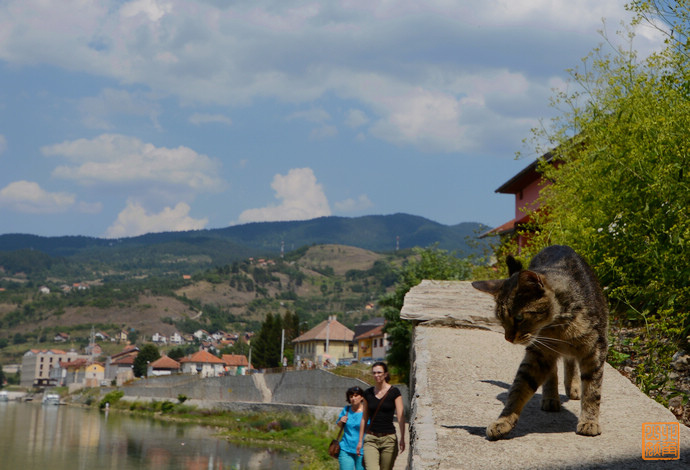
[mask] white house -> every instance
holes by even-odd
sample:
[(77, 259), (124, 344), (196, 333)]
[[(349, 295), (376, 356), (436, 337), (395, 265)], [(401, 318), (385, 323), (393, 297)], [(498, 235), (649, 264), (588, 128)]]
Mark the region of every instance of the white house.
[(180, 359), (180, 362), (183, 374), (197, 374), (203, 377), (216, 377), (224, 375), (225, 369), (225, 362), (207, 351), (202, 350), (195, 353), (191, 356)]
[(178, 332), (174, 332), (174, 333), (170, 335), (169, 342), (172, 344), (183, 344), (184, 342), (183, 338), (180, 336)]
[(159, 344), (167, 344), (167, 337), (156, 332), (152, 336), (152, 342)]
[(209, 338), (209, 333), (205, 330), (201, 329), (196, 331), (193, 333), (194, 338), (195, 338), (201, 341), (206, 339)]

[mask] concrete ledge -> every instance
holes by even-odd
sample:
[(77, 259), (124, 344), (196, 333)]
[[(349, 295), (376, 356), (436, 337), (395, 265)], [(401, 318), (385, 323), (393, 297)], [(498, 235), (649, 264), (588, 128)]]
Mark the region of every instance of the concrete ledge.
[(406, 294), (404, 304), (401, 310), (401, 318), (419, 323), (423, 322), (428, 325), (436, 325), (470, 327), (490, 330), (503, 333), (503, 329), (493, 314), (494, 304), (493, 298), (474, 289), (469, 281), (445, 281), (423, 280), (420, 284), (412, 289)]
[[(578, 436), (575, 431), (581, 401), (567, 400), (561, 382), (560, 389), (563, 406), (560, 412), (550, 413), (540, 410), (541, 389), (527, 405), (517, 426), (506, 439), (493, 442), (485, 438), (485, 427), (499, 417), (525, 348), (507, 343), (500, 333), (474, 328), (448, 328), (419, 323), (415, 328), (412, 347), (414, 362), (411, 407), (409, 469), (573, 469), (577, 468), (602, 469), (690, 468), (690, 429), (680, 423), (680, 459), (665, 461), (642, 460), (643, 423), (661, 422), (679, 423), (671, 412), (645, 395), (627, 379), (607, 364), (605, 371), (600, 421), (604, 432), (598, 437)], [(435, 311), (451, 311), (453, 305), (438, 305), (438, 299), (432, 299)], [(423, 308), (424, 296), (413, 295), (416, 310)], [(463, 297), (446, 296), (450, 303), (463, 304)], [(473, 315), (493, 315), (493, 307)]]

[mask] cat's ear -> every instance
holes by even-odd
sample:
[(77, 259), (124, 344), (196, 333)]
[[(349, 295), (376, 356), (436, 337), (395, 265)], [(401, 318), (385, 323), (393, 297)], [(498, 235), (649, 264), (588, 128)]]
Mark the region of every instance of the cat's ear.
[(523, 290), (528, 290), (538, 294), (544, 293), (544, 283), (542, 277), (538, 273), (527, 270), (524, 271), (520, 272), (518, 279), (518, 289)]
[(523, 268), (522, 263), (514, 258), (512, 255), (508, 255), (506, 259), (507, 267), (508, 265), (509, 275), (512, 276), (515, 272), (520, 272)]
[(506, 280), (488, 280), (484, 281), (475, 281), (471, 283), (474, 288), (497, 297), (500, 292), (502, 287)]

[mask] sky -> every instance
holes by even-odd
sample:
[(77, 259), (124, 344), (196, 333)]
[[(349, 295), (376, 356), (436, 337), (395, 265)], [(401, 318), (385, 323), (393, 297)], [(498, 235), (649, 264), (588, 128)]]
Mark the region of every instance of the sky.
[[(514, 198), (494, 191), (538, 156), (523, 143), (532, 129), (557, 113), (548, 103), (555, 90), (568, 88), (566, 70), (582, 65), (581, 59), (602, 42), (601, 30), (611, 35), (630, 19), (622, 0), (346, 0), (340, 1), (236, 0), (0, 0), (0, 233), (26, 233), (47, 236), (80, 235), (118, 239), (153, 232), (220, 228), (250, 222), (301, 220), (330, 215), (349, 217), (407, 212), (447, 225), (473, 221), (495, 227), (513, 218)], [(636, 48), (653, 50), (661, 41), (650, 29), (637, 32)]]

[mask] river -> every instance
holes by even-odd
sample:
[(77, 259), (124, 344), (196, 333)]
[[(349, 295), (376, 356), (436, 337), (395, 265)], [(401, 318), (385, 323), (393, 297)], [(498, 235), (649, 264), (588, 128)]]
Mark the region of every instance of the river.
[(165, 422), (115, 413), (107, 413), (92, 409), (10, 401), (0, 403), (0, 469), (25, 470), (128, 470), (141, 469), (164, 470), (229, 470), (290, 469), (293, 456), (282, 452), (237, 446), (214, 436), (213, 430), (200, 426)]

